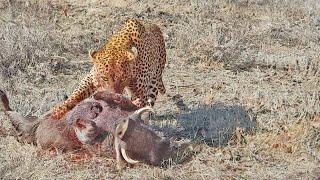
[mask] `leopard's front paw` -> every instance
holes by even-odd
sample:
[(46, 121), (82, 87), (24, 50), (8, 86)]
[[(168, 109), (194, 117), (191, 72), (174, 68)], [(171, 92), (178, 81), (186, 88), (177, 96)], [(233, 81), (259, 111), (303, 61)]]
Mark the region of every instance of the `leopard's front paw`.
[(139, 108), (141, 108), (145, 106), (147, 104), (145, 103), (139, 98), (138, 98), (133, 101), (132, 102), (133, 104)]

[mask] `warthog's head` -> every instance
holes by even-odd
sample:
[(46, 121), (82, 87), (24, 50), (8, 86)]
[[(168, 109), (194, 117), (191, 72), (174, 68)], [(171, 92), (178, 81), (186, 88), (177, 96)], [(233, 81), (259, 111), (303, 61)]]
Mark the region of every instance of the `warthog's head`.
[(116, 128), (116, 126), (120, 120), (127, 117), (133, 113), (136, 108), (135, 104), (134, 106), (131, 101), (119, 94), (103, 92), (99, 92), (95, 94), (93, 99), (88, 99), (84, 101), (79, 104), (67, 115), (66, 120), (68, 124), (72, 125), (79, 140), (84, 144), (90, 144), (101, 143), (105, 139), (107, 134), (113, 134)]

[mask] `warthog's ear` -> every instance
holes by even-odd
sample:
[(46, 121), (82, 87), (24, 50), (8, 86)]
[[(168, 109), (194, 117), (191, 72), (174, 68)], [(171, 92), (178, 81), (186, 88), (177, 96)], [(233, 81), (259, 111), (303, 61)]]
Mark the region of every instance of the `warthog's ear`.
[(132, 46), (130, 50), (127, 51), (127, 56), (129, 61), (134, 60), (138, 57), (138, 51), (136, 47), (134, 46)]
[(85, 144), (90, 144), (94, 143), (94, 140), (96, 137), (98, 135), (96, 131), (97, 129), (96, 123), (94, 121), (90, 121), (84, 120), (80, 118), (74, 121), (73, 126), (74, 129), (77, 137), (79, 141)]
[(74, 127), (80, 130), (85, 129), (87, 127), (87, 123), (82, 119), (78, 118), (80, 119), (77, 119), (75, 120), (73, 126), (74, 124)]
[(136, 121), (141, 119), (141, 115), (146, 112), (150, 112), (154, 113), (153, 107), (152, 109), (150, 106), (146, 106), (146, 107), (141, 108), (137, 110), (131, 115), (130, 114), (129, 119), (135, 120)]

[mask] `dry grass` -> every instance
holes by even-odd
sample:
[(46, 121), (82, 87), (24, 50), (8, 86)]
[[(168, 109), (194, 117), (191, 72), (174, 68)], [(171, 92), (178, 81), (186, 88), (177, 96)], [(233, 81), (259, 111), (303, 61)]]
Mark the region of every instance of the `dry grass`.
[[(156, 106), (157, 114), (151, 122), (164, 130), (166, 135), (187, 138), (195, 141), (194, 136), (199, 129), (206, 127), (209, 133), (205, 134), (206, 139), (214, 139), (211, 143), (195, 143), (189, 154), (192, 159), (181, 164), (174, 161), (166, 168), (153, 167), (142, 165), (128, 169), (120, 173), (115, 171), (114, 159), (109, 157), (95, 158), (79, 162), (72, 162), (73, 153), (51, 156), (30, 145), (22, 145), (13, 138), (0, 132), (0, 179), (49, 179), (53, 178), (84, 179), (110, 178), (123, 179), (235, 179), (317, 179), (320, 175), (319, 163), (320, 157), (320, 62), (319, 58), (320, 44), (320, 3), (316, 0), (295, 0), (291, 1), (263, 0), (255, 0), (169, 1), (131, 0), (127, 1), (99, 0), (86, 1), (50, 0), (2, 0), (0, 4), (0, 86), (9, 94), (13, 108), (22, 113), (39, 115), (50, 109), (54, 104), (60, 101), (74, 89), (78, 82), (89, 70), (91, 65), (87, 57), (88, 50), (100, 47), (114, 31), (120, 27), (126, 18), (135, 17), (159, 24), (164, 31), (167, 47), (168, 61), (164, 75), (168, 95), (160, 97)], [(9, 133), (10, 126), (5, 117), (1, 114), (1, 127)], [(203, 108), (204, 103), (211, 107)]]

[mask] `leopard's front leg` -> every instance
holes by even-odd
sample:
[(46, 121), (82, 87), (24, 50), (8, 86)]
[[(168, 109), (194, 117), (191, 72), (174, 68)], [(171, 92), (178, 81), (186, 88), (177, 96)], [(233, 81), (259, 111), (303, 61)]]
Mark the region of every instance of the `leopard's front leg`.
[(84, 78), (78, 87), (78, 88), (75, 89), (72, 94), (66, 101), (61, 104), (54, 107), (51, 116), (53, 119), (58, 120), (62, 119), (66, 114), (69, 111), (74, 107), (80, 102), (85, 99), (89, 97), (97, 90), (98, 86), (94, 84), (94, 78), (92, 73), (90, 73)]
[(138, 107), (139, 108), (145, 107), (147, 104), (147, 97), (146, 93), (147, 95), (146, 88), (143, 86), (145, 85), (143, 85), (138, 88), (132, 91), (133, 96), (132, 101), (132, 103)]

